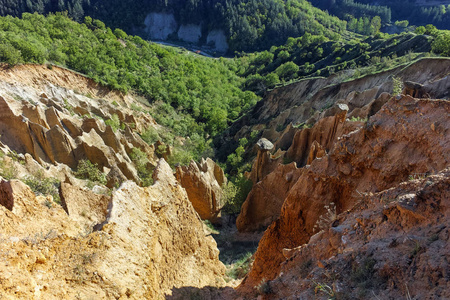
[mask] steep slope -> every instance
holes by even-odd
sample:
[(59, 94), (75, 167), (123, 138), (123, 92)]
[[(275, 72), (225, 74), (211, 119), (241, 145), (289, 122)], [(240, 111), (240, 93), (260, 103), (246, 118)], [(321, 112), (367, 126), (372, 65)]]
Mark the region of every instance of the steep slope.
[[(203, 225), (189, 202), (185, 191), (177, 183), (168, 164), (162, 158), (154, 174), (155, 185), (147, 188), (139, 188), (135, 183), (129, 182), (125, 183), (112, 195), (105, 221), (101, 225), (98, 231), (92, 231), (92, 227), (86, 232), (73, 232), (71, 224), (76, 222), (59, 207), (47, 208), (40, 197), (36, 198), (29, 188), (18, 182), (2, 182), (1, 189), (1, 246), (3, 259), (0, 264), (0, 272), (2, 280), (0, 291), (3, 296), (19, 299), (42, 298), (40, 299), (83, 298), (109, 299), (124, 297), (134, 299), (164, 299), (164, 294), (170, 294), (171, 288), (187, 285), (199, 287), (206, 285), (221, 285), (224, 267), (218, 259), (218, 252), (214, 240), (204, 232)], [(5, 206), (6, 199), (12, 204), (12, 208)], [(78, 203), (81, 209), (88, 210), (88, 206), (82, 207), (83, 203)], [(35, 220), (46, 220), (42, 226)], [(24, 217), (24, 208), (28, 217)]]
[(450, 60), (446, 58), (424, 58), (404, 66), (348, 81), (343, 82), (338, 74), (325, 78), (318, 78), (308, 79), (272, 90), (248, 113), (231, 125), (217, 141), (217, 144), (225, 145), (218, 154), (220, 159), (225, 160), (227, 155), (235, 149), (239, 139), (250, 135), (252, 131), (259, 133), (259, 137), (268, 138), (276, 147), (286, 151), (291, 145), (292, 136), (297, 131), (289, 126), (300, 127), (311, 126), (318, 120), (335, 114), (339, 104), (346, 104), (348, 108), (348, 116), (363, 119), (371, 116), (384, 104), (385, 98), (384, 93), (393, 93), (393, 77), (422, 84), (431, 91), (430, 98), (448, 98), (450, 94), (449, 87)]
[[(57, 67), (51, 70), (43, 66), (24, 65), (12, 69), (4, 68), (0, 74), (0, 82), (1, 92), (0, 141), (11, 150), (21, 154), (31, 154), (34, 159), (43, 165), (52, 164), (63, 164), (72, 169), (76, 169), (80, 160), (86, 159), (98, 165), (100, 169), (106, 168), (110, 187), (118, 184), (125, 179), (141, 182), (137, 169), (131, 158), (135, 148), (144, 153), (150, 165), (156, 166), (155, 147), (144, 142), (136, 132), (142, 132), (150, 126), (156, 126), (155, 121), (147, 115), (132, 110), (127, 106), (137, 105), (134, 99), (109, 90), (82, 76)], [(104, 122), (116, 118), (117, 123), (113, 126), (122, 126), (125, 130), (117, 130)], [(121, 108), (111, 103), (121, 103)], [(130, 126), (135, 127), (137, 131), (131, 130)], [(76, 94), (72, 89), (77, 90)]]
[[(450, 107), (449, 100), (421, 100), (406, 96), (392, 98), (361, 128), (339, 138), (326, 156), (314, 160), (304, 168), (299, 178), (289, 191), (284, 201), (279, 219), (270, 225), (259, 245), (251, 271), (241, 286), (241, 291), (252, 293), (254, 289), (264, 279), (271, 280), (279, 276), (281, 265), (286, 259), (283, 255), (283, 248), (292, 249), (308, 242), (315, 231), (315, 224), (320, 225), (321, 215), (332, 224), (336, 215), (353, 208), (362, 195), (383, 191), (393, 187), (406, 180), (411, 176), (436, 174), (450, 165), (449, 149), (450, 145), (449, 135), (450, 125), (448, 118)], [(334, 216), (327, 216), (333, 203), (335, 207)], [(285, 181), (287, 177), (273, 178), (274, 181)]]
[(308, 243), (293, 249), (284, 249), (283, 254), (286, 259), (282, 264), (280, 276), (265, 285), (264, 299), (335, 297), (339, 299), (365, 299), (369, 298), (382, 299), (399, 299), (407, 297), (425, 299), (446, 299), (450, 297), (448, 287), (449, 267), (448, 263), (450, 190), (450, 172), (448, 168), (437, 174), (405, 182), (383, 192), (361, 196), (358, 205), (336, 217), (331, 226), (323, 227), (323, 230), (311, 237)]
[[(78, 298), (117, 299), (121, 297), (135, 299), (163, 299), (175, 288), (186, 286), (223, 286), (224, 265), (219, 261), (217, 245), (206, 229), (183, 187), (176, 180), (171, 168), (161, 156), (171, 157), (171, 149), (159, 141), (148, 144), (142, 139), (148, 131), (155, 132), (165, 130), (150, 117), (142, 112), (145, 108), (133, 95), (119, 93), (97, 84), (92, 80), (63, 68), (34, 65), (23, 65), (12, 68), (3, 67), (0, 71), (0, 222), (0, 246), (2, 257), (0, 264), (0, 295), (14, 299), (71, 299)], [(221, 169), (208, 159), (219, 177)]]
[[(163, 1), (159, 0), (143, 1), (109, 1), (91, 0), (57, 1), (45, 0), (35, 3), (23, 0), (13, 2), (0, 3), (0, 11), (2, 15), (10, 14), (17, 17), (24, 12), (37, 12), (42, 14), (59, 11), (68, 11), (69, 15), (78, 21), (82, 21), (83, 17), (88, 16), (99, 19), (112, 28), (121, 28), (130, 33), (134, 32), (145, 38), (164, 40), (184, 41), (208, 47), (213, 51), (225, 52), (230, 47), (231, 52), (270, 48), (271, 45), (284, 43), (289, 37), (302, 35), (306, 32), (320, 34), (338, 39), (338, 33), (346, 29), (344, 22), (313, 6), (305, 0), (296, 0), (285, 3), (281, 1), (268, 0), (260, 1), (239, 0), (225, 1), (185, 1), (175, 0)], [(255, 10), (259, 13), (254, 17)]]

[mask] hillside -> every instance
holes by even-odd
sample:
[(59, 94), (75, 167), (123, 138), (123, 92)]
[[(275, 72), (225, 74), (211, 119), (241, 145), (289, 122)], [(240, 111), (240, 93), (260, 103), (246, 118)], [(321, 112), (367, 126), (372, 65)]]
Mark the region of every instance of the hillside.
[(173, 286), (190, 285), (200, 287), (207, 285), (222, 285), (225, 268), (219, 260), (217, 247), (195, 211), (184, 188), (178, 183), (165, 159), (171, 160), (172, 148), (159, 142), (147, 143), (142, 139), (148, 131), (160, 132), (164, 129), (147, 114), (140, 111), (147, 108), (133, 96), (110, 90), (79, 74), (57, 67), (49, 68), (37, 65), (24, 65), (12, 68), (1, 66), (0, 75), (0, 210), (2, 259), (0, 265), (0, 295), (17, 299), (95, 298), (102, 299), (129, 297), (136, 299), (163, 299)]
[(383, 0), (379, 1), (365, 0), (360, 0), (356, 1), (350, 0), (339, 0), (335, 1), (319, 0), (311, 0), (312, 4), (324, 10), (326, 10), (331, 14), (349, 22), (349, 25), (351, 27), (350, 23), (355, 23), (357, 31), (363, 33), (357, 27), (361, 21), (369, 20), (373, 20), (377, 15), (383, 23), (393, 23), (401, 28), (405, 28), (409, 25), (424, 26), (428, 24), (432, 24), (440, 29), (450, 29), (450, 13), (448, 3), (444, 1), (431, 1), (401, 0), (389, 1)]
[(11, 2), (2, 0), (0, 4), (0, 14), (20, 17), (23, 12), (37, 12), (43, 14), (60, 11), (68, 11), (69, 15), (79, 22), (86, 16), (102, 20), (109, 27), (122, 29), (129, 33), (134, 33), (146, 38), (164, 40), (168, 39), (184, 41), (211, 47), (222, 53), (229, 49), (231, 53), (235, 51), (247, 51), (259, 49), (266, 49), (273, 45), (278, 45), (285, 42), (288, 37), (297, 37), (302, 35), (306, 32), (323, 35), (333, 39), (339, 39), (339, 33), (345, 30), (345, 23), (312, 6), (309, 2), (302, 0), (296, 0), (287, 2), (271, 0), (257, 1), (250, 0), (242, 1), (182, 1), (178, 0), (164, 1), (111, 1), (105, 2), (96, 0), (86, 1), (82, 0), (72, 1), (54, 1), (46, 0), (35, 3), (23, 0)]
[(128, 36), (121, 30), (112, 31), (99, 21), (88, 18), (84, 24), (76, 23), (63, 14), (50, 15), (46, 17), (36, 14), (24, 14), (22, 19), (7, 17), (0, 17), (0, 60), (12, 65), (25, 62), (34, 63), (64, 66), (87, 75), (95, 81), (125, 93), (132, 90), (143, 98), (142, 101), (153, 104), (145, 109), (161, 124), (171, 129), (171, 134), (166, 134), (164, 138), (165, 142), (175, 146), (174, 135), (189, 137), (192, 142), (190, 156), (199, 159), (203, 152), (211, 150), (208, 140), (210, 135), (214, 135), (226, 128), (227, 122), (238, 118), (240, 114), (256, 103), (257, 98), (252, 92), (245, 92), (240, 89), (242, 79), (233, 70), (236, 66), (235, 61), (221, 59), (215, 60), (202, 57), (187, 51), (183, 51), (147, 42), (136, 36)]
[[(399, 34), (381, 34), (379, 16), (351, 18), (352, 26), (361, 25), (363, 35), (345, 30), (346, 23), (302, 1), (121, 1), (44, 1), (3, 1), (0, 12), (18, 14), (25, 10), (48, 12), (64, 7), (69, 12), (0, 17), (0, 273), (0, 295), (13, 299), (326, 299), (448, 299), (450, 127), (450, 58), (450, 31), (442, 31), (431, 25)], [(240, 52), (233, 58), (204, 57), (186, 49), (157, 44), (115, 29), (86, 14), (99, 16), (108, 24), (125, 23), (127, 30), (166, 38), (213, 47), (224, 41), (232, 49), (263, 50), (251, 53)], [(360, 4), (356, 8), (374, 9)]]

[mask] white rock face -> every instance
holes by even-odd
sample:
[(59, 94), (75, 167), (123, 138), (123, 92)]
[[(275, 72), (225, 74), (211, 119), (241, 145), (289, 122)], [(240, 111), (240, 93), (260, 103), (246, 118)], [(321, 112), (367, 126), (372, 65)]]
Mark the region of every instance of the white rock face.
[(215, 47), (216, 50), (220, 52), (225, 52), (228, 50), (229, 46), (228, 46), (226, 37), (223, 31), (224, 30), (213, 30), (208, 34), (207, 39), (207, 44), (214, 43)]
[(147, 32), (150, 39), (166, 40), (170, 34), (176, 32), (178, 25), (173, 14), (161, 13), (151, 13), (146, 16), (144, 23), (146, 27), (145, 31)]
[(181, 25), (178, 31), (178, 38), (181, 40), (188, 42), (194, 43), (198, 43), (201, 36), (201, 25), (188, 24), (186, 25)]

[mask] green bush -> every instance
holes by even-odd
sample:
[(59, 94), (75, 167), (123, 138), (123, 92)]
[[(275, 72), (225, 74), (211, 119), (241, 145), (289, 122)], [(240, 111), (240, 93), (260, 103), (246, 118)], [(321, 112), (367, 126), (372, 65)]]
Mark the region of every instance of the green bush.
[(226, 214), (233, 215), (239, 214), (242, 204), (243, 204), (252, 188), (253, 184), (252, 181), (245, 178), (241, 173), (238, 176), (229, 180), (226, 185), (222, 186), (223, 192), (222, 200), (223, 206), (222, 212)]
[(162, 139), (161, 138), (157, 131), (154, 127), (151, 126), (146, 129), (146, 130), (142, 132), (141, 137), (147, 144), (152, 145), (157, 141)]
[(248, 273), (250, 269), (250, 267), (252, 263), (253, 262), (252, 257), (253, 254), (251, 252), (247, 252), (244, 256), (235, 262), (234, 262), (231, 269), (227, 270), (226, 274), (227, 276), (236, 280), (245, 277)]
[(4, 158), (4, 154), (1, 150), (0, 152), (0, 176), (4, 178), (5, 180), (9, 180), (17, 178), (17, 171), (13, 164), (5, 162)]
[(111, 117), (111, 119), (106, 120), (105, 123), (107, 126), (111, 126), (113, 130), (114, 131), (118, 131), (116, 130), (121, 129), (121, 123), (117, 114), (113, 114)]
[(53, 197), (53, 201), (58, 204), (62, 204), (61, 203), (59, 192), (60, 184), (61, 184), (59, 180), (55, 178), (44, 178), (41, 172), (33, 176), (26, 176), (22, 181), (29, 186), (36, 195), (50, 195)]
[(98, 183), (104, 185), (105, 185), (107, 181), (106, 178), (106, 174), (100, 171), (98, 165), (99, 164), (94, 164), (89, 160), (85, 159), (79, 161), (76, 172), (74, 172), (74, 175), (78, 178), (82, 179), (86, 179), (94, 183)]
[(149, 186), (153, 184), (153, 177), (152, 179), (153, 170), (152, 166), (149, 164), (149, 160), (146, 154), (138, 148), (133, 148), (132, 152), (130, 155), (131, 160), (132, 160), (136, 167), (136, 169), (141, 180), (143, 186)]

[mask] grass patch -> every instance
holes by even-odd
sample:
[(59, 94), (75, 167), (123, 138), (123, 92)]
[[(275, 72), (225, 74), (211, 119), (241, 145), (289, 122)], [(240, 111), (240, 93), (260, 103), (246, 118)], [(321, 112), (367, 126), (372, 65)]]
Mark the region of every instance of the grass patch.
[(209, 220), (204, 220), (203, 222), (208, 228), (212, 234), (220, 234), (220, 233)]
[(228, 277), (236, 280), (245, 277), (249, 271), (252, 263), (253, 263), (253, 258), (252, 260), (253, 253), (251, 252), (246, 252), (242, 257), (231, 264), (231, 268), (227, 270), (226, 275)]

